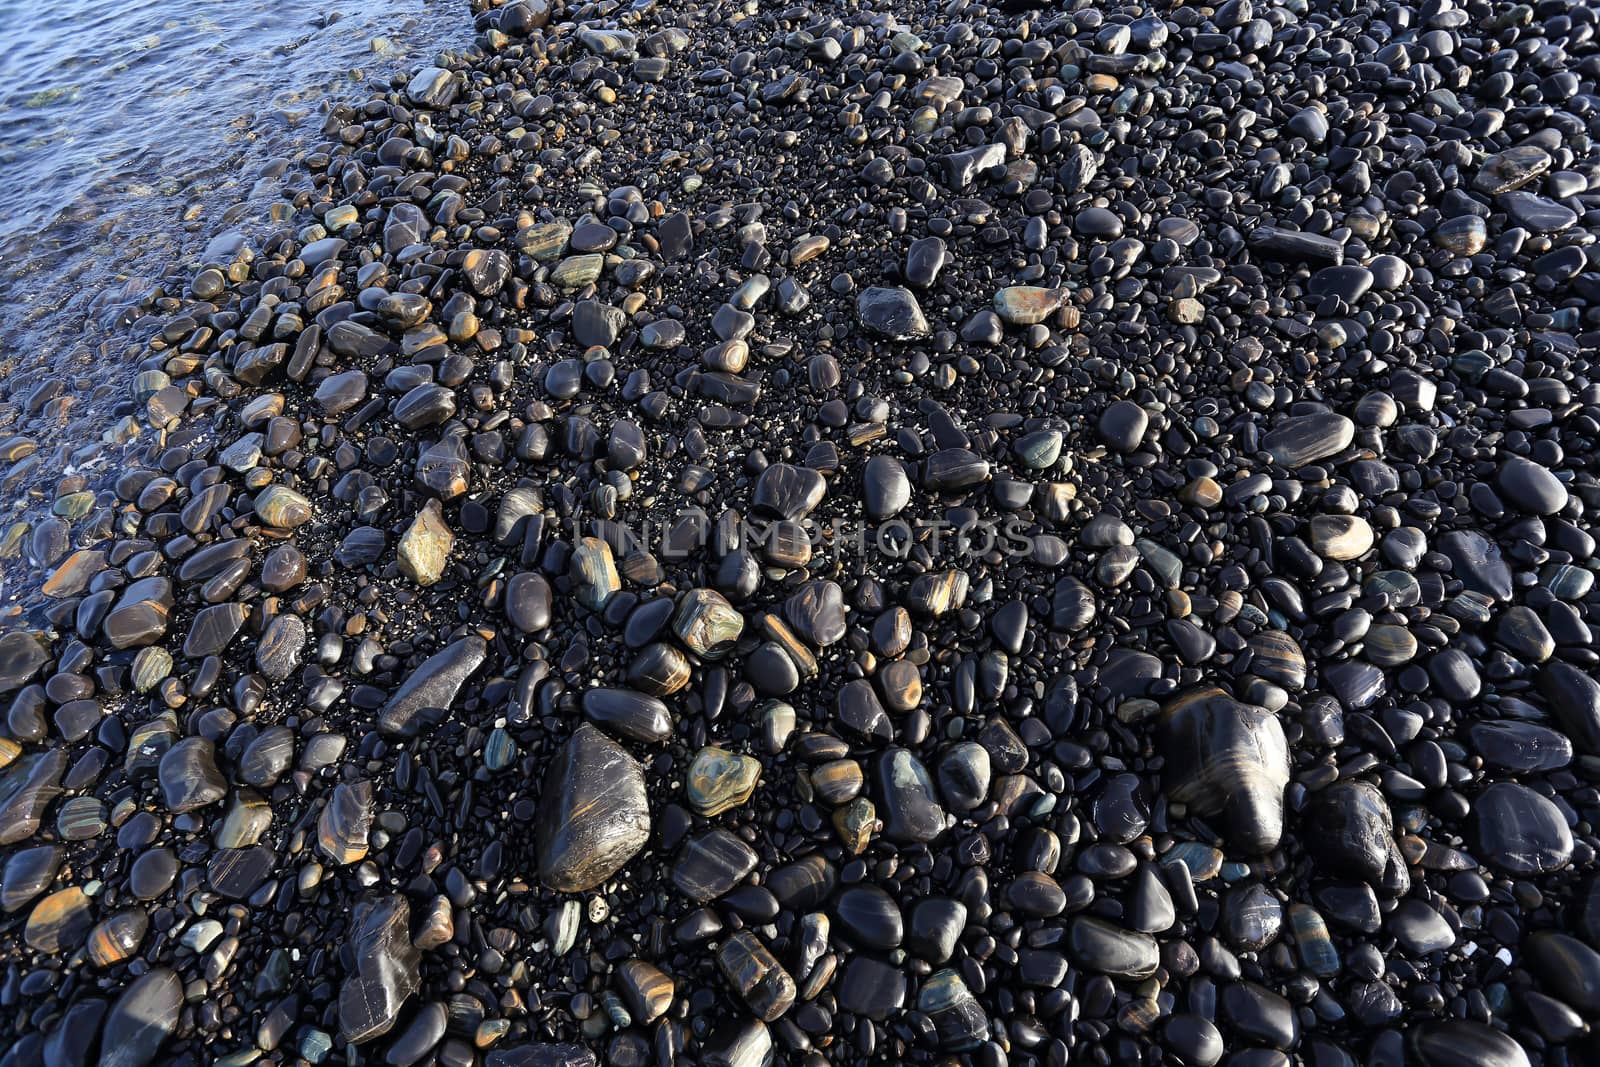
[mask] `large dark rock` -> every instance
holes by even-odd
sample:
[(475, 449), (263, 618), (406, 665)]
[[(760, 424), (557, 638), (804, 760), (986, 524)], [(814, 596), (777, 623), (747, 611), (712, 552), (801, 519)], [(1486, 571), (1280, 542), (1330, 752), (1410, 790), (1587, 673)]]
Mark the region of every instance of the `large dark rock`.
[(176, 973), (168, 967), (156, 967), (128, 985), (106, 1016), (102, 1033), (99, 1067), (143, 1067), (153, 1062), (161, 1047), (176, 1029), (183, 1004), (183, 984)]
[(909, 290), (898, 287), (871, 287), (862, 291), (857, 300), (857, 311), (860, 322), (868, 331), (891, 340), (904, 341), (929, 336), (931, 329), (915, 297)]
[(1289, 777), (1288, 745), (1279, 719), (1267, 709), (1239, 702), (1220, 689), (1213, 688), (1186, 693), (1163, 709), (1158, 741), (1165, 760), (1163, 779), (1170, 798), (1202, 817), (1221, 817), (1223, 832), (1233, 847), (1254, 856), (1276, 849), (1283, 832), (1283, 793)]
[(381, 1036), (394, 1027), (403, 1003), (420, 989), (420, 952), (412, 943), (409, 928), (410, 909), (406, 898), (397, 894), (364, 901), (356, 906), (352, 915), (355, 973), (346, 978), (339, 992), (338, 1007), (341, 1036), (357, 1045)]
[(539, 877), (545, 885), (560, 892), (580, 892), (595, 888), (613, 875), (646, 844), (651, 823), (642, 768), (622, 747), (588, 723), (581, 723), (558, 751), (546, 775), (536, 824)]
[(1308, 806), (1304, 840), (1325, 876), (1337, 879), (1360, 880), (1391, 896), (1403, 895), (1410, 886), (1409, 872), (1394, 836), (1393, 819), (1388, 803), (1376, 786), (1362, 780), (1344, 780), (1316, 793)]

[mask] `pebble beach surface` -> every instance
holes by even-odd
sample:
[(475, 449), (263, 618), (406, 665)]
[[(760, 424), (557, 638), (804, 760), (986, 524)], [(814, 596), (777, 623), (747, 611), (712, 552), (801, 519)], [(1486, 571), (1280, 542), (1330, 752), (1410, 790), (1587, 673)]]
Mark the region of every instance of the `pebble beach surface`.
[(79, 470), (21, 428), (0, 441), (0, 482), (24, 502), (0, 538), (9, 607), (0, 640), (0, 1067), (310, 1064), (470, 1067), (799, 1064), (1572, 1067), (1599, 1062), (1600, 598), (1592, 516), (1600, 507), (1600, 256), (1600, 13), (1571, 3), (999, 4), (517, 3), (459, 14), (470, 39), (336, 104), (293, 162), (289, 205), (257, 233), (219, 233), (178, 277), (133, 299), (128, 379)]
[[(292, 217), (294, 199), (311, 181), (294, 160), (314, 142), (327, 108), (445, 48), (471, 41), (471, 24), (454, 0), (332, 0), (327, 4), (231, 3), (226, 0), (59, 0), (43, 6), (24, 0), (0, 0), (0, 177), (10, 189), (0, 226), (0, 435), (27, 434), (38, 441), (57, 477), (65, 467), (101, 453), (98, 444), (129, 406), (126, 382), (146, 335), (126, 330), (158, 284), (179, 292), (208, 257), (211, 240), (268, 233)], [(8, 507), (16, 489), (31, 490), (44, 481), (26, 475), (6, 481)]]

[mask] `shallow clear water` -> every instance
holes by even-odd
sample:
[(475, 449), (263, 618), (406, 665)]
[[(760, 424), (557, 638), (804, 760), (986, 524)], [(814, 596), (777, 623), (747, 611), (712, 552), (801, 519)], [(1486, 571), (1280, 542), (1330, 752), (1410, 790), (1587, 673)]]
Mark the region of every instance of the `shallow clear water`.
[(464, 0), (346, 0), (323, 7), (275, 0), (51, 0), (0, 0), (0, 438), (26, 433), (47, 450), (97, 437), (127, 389), (128, 341), (115, 326), (127, 307), (178, 265), (192, 262), (210, 237), (225, 230), (259, 228), (299, 176), (283, 160), (316, 141), (329, 105), (366, 99), (373, 82), (423, 65), (436, 52), (467, 43), (472, 25)]

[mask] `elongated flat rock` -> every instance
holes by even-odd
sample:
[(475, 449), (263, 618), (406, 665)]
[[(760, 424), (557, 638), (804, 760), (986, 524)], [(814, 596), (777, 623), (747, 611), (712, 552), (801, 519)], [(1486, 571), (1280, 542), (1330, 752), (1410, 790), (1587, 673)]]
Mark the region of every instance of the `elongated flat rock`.
[(1343, 451), (1354, 441), (1355, 425), (1350, 419), (1332, 412), (1320, 412), (1286, 419), (1263, 439), (1263, 447), (1278, 464), (1291, 469), (1308, 465)]
[(468, 636), (457, 640), (419, 665), (381, 709), (378, 720), (379, 728), (385, 733), (407, 737), (414, 736), (426, 726), (441, 721), (452, 706), (466, 680), (483, 662), (487, 654), (487, 644), (480, 637)]

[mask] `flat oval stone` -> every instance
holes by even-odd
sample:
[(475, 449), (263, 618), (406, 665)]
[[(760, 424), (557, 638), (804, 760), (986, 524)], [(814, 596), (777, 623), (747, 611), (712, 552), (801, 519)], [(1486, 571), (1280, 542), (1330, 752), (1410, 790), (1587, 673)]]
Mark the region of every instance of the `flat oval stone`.
[(1327, 559), (1342, 561), (1358, 559), (1373, 547), (1375, 540), (1374, 532), (1365, 519), (1351, 515), (1320, 515), (1312, 519), (1310, 526), (1312, 546), (1317, 553)]
[(53, 882), (65, 856), (65, 850), (59, 845), (40, 845), (16, 851), (7, 861), (0, 876), (0, 908), (9, 913), (16, 912), (39, 895)]
[(133, 907), (119, 911), (97, 924), (90, 934), (86, 944), (86, 952), (97, 966), (105, 968), (130, 958), (140, 947), (148, 929), (149, 921), (147, 911), (142, 907)]
[(991, 469), (989, 463), (968, 449), (958, 447), (942, 449), (927, 458), (923, 466), (923, 484), (930, 490), (937, 492), (956, 491), (984, 483), (989, 480)]
[(47, 645), (40, 636), (28, 631), (12, 630), (0, 635), (0, 693), (9, 693), (26, 685), (51, 658)]
[(1350, 446), (1354, 439), (1355, 425), (1350, 419), (1332, 412), (1318, 412), (1286, 419), (1267, 435), (1262, 442), (1263, 449), (1271, 455), (1274, 461), (1287, 468), (1299, 468), (1337, 454)]
[(1386, 920), (1386, 926), (1408, 952), (1415, 955), (1425, 955), (1450, 949), (1457, 940), (1456, 934), (1448, 922), (1435, 909), (1416, 899), (1407, 899), (1399, 902)]
[(672, 870), (673, 884), (686, 896), (698, 903), (705, 903), (722, 896), (745, 878), (756, 865), (758, 857), (749, 846), (726, 830), (715, 828), (690, 839), (684, 846)]
[(1025, 285), (1005, 287), (997, 291), (993, 299), (994, 311), (1009, 324), (1027, 326), (1041, 323), (1062, 306), (1067, 296), (1066, 290)]
[(170, 888), (176, 878), (179, 866), (176, 855), (169, 848), (155, 848), (142, 852), (129, 868), (129, 890), (136, 899), (147, 901), (160, 897)]
[(611, 688), (597, 688), (584, 691), (582, 705), (585, 714), (599, 726), (607, 727), (628, 738), (647, 743), (659, 743), (668, 739), (672, 732), (672, 719), (666, 704), (654, 697), (630, 690)]
[(1077, 916), (1069, 928), (1066, 947), (1073, 960), (1087, 970), (1130, 981), (1144, 980), (1154, 974), (1160, 965), (1159, 943), (1149, 935), (1126, 930), (1102, 919), (1089, 916)]
[(1220, 1001), (1223, 1016), (1242, 1037), (1284, 1051), (1296, 1046), (1300, 1038), (1300, 1026), (1294, 1007), (1287, 999), (1264, 987), (1252, 982), (1231, 982), (1222, 987)]
[(663, 1015), (670, 1008), (676, 989), (674, 980), (654, 965), (644, 960), (635, 958), (624, 961), (617, 969), (619, 985), (632, 1015), (637, 1022), (648, 1025)]
[(1549, 469), (1520, 456), (1512, 456), (1505, 460), (1496, 472), (1495, 483), (1501, 497), (1525, 514), (1538, 515), (1553, 515), (1563, 510), (1568, 502), (1568, 492), (1565, 486)]
[(1148, 413), (1139, 405), (1127, 400), (1119, 400), (1108, 406), (1098, 419), (1097, 427), (1100, 437), (1105, 443), (1118, 452), (1129, 453), (1137, 449), (1142, 441), (1149, 424)]
[(906, 977), (900, 970), (888, 963), (865, 954), (856, 954), (848, 963), (837, 993), (839, 1005), (842, 1010), (883, 1022), (901, 1010), (906, 999)]
[(868, 463), (861, 476), (861, 500), (869, 518), (889, 518), (902, 512), (910, 502), (910, 479), (906, 474), (906, 468), (892, 456), (874, 456)]
[(859, 885), (850, 887), (841, 892), (833, 910), (843, 932), (857, 943), (867, 948), (886, 951), (898, 947), (904, 935), (904, 921), (899, 907), (888, 893), (876, 885)]
[(1544, 988), (1577, 1010), (1589, 1016), (1600, 1011), (1600, 953), (1584, 942), (1567, 934), (1549, 930), (1541, 930), (1533, 933), (1527, 941), (1527, 958), (1529, 969), (1542, 981)]
[(1161, 1033), (1164, 1044), (1183, 1057), (1184, 1062), (1193, 1064), (1197, 1067), (1213, 1067), (1221, 1060), (1225, 1050), (1224, 1040), (1219, 1030), (1211, 1021), (1199, 1015), (1180, 1013), (1169, 1016), (1163, 1023)]
[(939, 791), (946, 805), (957, 811), (969, 811), (981, 805), (988, 796), (992, 778), (991, 758), (987, 749), (977, 742), (964, 742), (954, 746), (940, 758), (938, 766)]
[(1538, 772), (1556, 770), (1569, 764), (1573, 756), (1573, 742), (1563, 733), (1536, 724), (1512, 720), (1476, 722), (1469, 727), (1467, 735), (1487, 766), (1518, 773)]
[(1513, 1038), (1480, 1022), (1462, 1019), (1448, 1019), (1438, 1021), (1428, 1020), (1406, 1029), (1407, 1047), (1422, 1067), (1531, 1067), (1527, 1053)]
[(1453, 573), (1462, 580), (1469, 591), (1485, 594), (1497, 601), (1510, 601), (1512, 593), (1512, 574), (1497, 544), (1475, 530), (1452, 530), (1439, 541), (1440, 550), (1451, 560)]
[(1249, 646), (1252, 653), (1251, 670), (1261, 677), (1295, 691), (1303, 689), (1307, 679), (1307, 664), (1303, 650), (1290, 634), (1282, 630), (1265, 630), (1250, 639)]
[(315, 516), (311, 503), (306, 497), (284, 486), (275, 484), (268, 487), (256, 496), (253, 503), (254, 512), (266, 525), (279, 529), (291, 530), (310, 522)]
[(1518, 783), (1497, 782), (1484, 791), (1473, 803), (1472, 813), (1479, 853), (1487, 864), (1517, 875), (1534, 875), (1561, 869), (1571, 862), (1574, 846), (1571, 830), (1560, 809), (1547, 798)]
[(507, 582), (504, 597), (506, 614), (514, 626), (523, 633), (536, 633), (547, 628), (551, 620), (552, 592), (549, 584), (543, 575), (532, 571), (515, 574)]
[(203, 608), (195, 617), (183, 647), (184, 655), (191, 659), (201, 659), (219, 654), (225, 650), (242, 628), (250, 613), (249, 608), (239, 603), (226, 603)]
[(88, 935), (94, 923), (93, 903), (80, 886), (69, 886), (40, 899), (32, 908), (22, 932), (23, 942), (38, 951), (48, 953), (66, 953), (75, 950)]
[(268, 679), (279, 682), (285, 681), (298, 667), (308, 635), (304, 621), (298, 615), (284, 614), (275, 617), (269, 624), (257, 643), (255, 657), (257, 667)]

